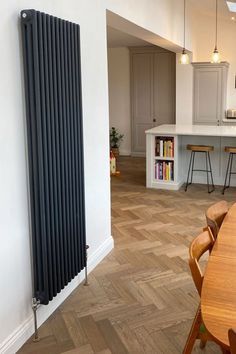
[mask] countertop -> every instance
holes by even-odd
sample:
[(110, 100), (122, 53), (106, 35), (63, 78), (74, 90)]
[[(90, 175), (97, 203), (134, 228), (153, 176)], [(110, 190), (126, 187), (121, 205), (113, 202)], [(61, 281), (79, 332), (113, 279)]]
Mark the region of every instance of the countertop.
[(236, 137), (236, 126), (218, 126), (198, 125), (162, 125), (155, 127), (146, 131), (145, 133), (148, 134), (159, 135), (157, 134), (164, 135), (182, 135), (186, 136), (190, 135), (197, 136), (208, 136), (231, 137)]

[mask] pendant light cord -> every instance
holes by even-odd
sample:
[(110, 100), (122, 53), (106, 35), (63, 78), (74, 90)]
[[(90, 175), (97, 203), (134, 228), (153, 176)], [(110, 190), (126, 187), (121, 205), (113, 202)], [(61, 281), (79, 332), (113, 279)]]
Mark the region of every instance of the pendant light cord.
[(184, 0), (184, 44), (183, 48), (185, 49), (185, 37), (186, 25), (185, 21), (186, 23), (186, 0)]
[(216, 32), (215, 41), (215, 49), (217, 49), (218, 32), (218, 0), (216, 0), (216, 30), (215, 34)]

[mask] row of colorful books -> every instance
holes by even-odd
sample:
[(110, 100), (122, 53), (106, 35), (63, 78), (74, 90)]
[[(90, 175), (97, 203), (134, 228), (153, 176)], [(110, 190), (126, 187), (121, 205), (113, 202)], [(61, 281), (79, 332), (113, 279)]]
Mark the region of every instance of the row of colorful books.
[(155, 165), (155, 179), (169, 181), (173, 181), (174, 179), (174, 166), (173, 161), (168, 161), (170, 162), (164, 161), (157, 161)]
[(156, 156), (163, 157), (174, 157), (174, 140), (169, 138), (163, 139), (165, 138), (158, 138), (157, 136), (156, 140), (156, 144), (155, 151)]

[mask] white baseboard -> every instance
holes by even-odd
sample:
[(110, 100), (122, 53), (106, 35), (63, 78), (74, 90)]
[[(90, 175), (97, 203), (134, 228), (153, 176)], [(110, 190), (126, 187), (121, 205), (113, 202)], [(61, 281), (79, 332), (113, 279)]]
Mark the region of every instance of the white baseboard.
[(120, 149), (120, 153), (119, 151), (120, 156), (131, 156), (131, 151), (129, 150), (124, 150)]
[[(17, 328), (0, 344), (0, 354), (12, 354), (17, 352), (20, 348), (34, 332), (34, 327), (33, 314)], [(41, 305), (37, 312), (38, 322), (39, 327), (58, 307), (84, 279), (86, 274), (82, 271), (78, 276), (69, 283), (65, 289), (59, 294), (46, 306)], [(88, 272), (92, 271), (101, 261), (114, 247), (114, 241), (112, 236), (111, 236), (103, 242), (97, 250), (90, 255), (88, 255)]]
[(131, 156), (134, 157), (146, 157), (146, 153), (144, 152), (131, 152)]

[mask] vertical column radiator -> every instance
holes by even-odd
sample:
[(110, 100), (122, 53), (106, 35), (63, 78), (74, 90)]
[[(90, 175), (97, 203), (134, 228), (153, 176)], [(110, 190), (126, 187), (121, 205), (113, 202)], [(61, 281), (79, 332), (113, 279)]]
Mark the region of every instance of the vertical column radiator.
[(84, 197), (83, 141), (80, 58), (80, 32), (79, 25), (33, 10), (22, 10), (21, 15), (26, 105), (27, 133), (30, 192), (32, 244), (34, 280), (34, 296), (38, 303), (46, 305), (86, 266), (85, 214)]

